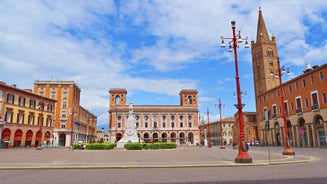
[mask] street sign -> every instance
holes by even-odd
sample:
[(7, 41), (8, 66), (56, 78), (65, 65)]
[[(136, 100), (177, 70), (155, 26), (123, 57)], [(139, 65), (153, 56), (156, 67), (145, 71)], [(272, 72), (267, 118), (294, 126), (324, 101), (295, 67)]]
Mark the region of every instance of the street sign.
[(299, 129), (298, 131), (299, 135), (304, 135), (304, 130), (303, 129)]

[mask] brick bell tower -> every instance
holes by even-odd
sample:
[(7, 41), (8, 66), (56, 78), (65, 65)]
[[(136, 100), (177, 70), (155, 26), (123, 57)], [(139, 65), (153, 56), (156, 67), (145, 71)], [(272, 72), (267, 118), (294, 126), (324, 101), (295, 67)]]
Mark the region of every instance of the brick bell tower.
[(110, 142), (115, 142), (117, 139), (117, 132), (118, 128), (117, 115), (125, 109), (127, 108), (126, 102), (127, 90), (123, 88), (111, 88), (109, 91), (109, 99), (110, 97), (109, 106), (109, 126)]
[(255, 94), (256, 98), (264, 93), (268, 90), (280, 85), (279, 79), (271, 76), (271, 72), (278, 72), (278, 55), (276, 41), (274, 35), (270, 40), (267, 30), (262, 13), (261, 8), (259, 8), (259, 12), (257, 30), (256, 42), (252, 41), (251, 40), (252, 60), (253, 72), (254, 80)]
[(197, 97), (198, 92), (197, 90), (191, 89), (184, 89), (186, 90), (181, 90), (179, 96), (180, 94), (180, 101), (181, 99), (180, 104), (182, 106), (193, 106), (197, 108), (198, 106), (198, 95)]

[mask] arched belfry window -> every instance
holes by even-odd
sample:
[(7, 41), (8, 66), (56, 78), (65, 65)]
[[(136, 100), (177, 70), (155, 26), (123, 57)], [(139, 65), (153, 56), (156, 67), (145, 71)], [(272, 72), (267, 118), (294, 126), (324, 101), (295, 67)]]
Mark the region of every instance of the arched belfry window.
[(115, 98), (115, 104), (120, 104), (121, 99), (119, 95), (118, 94)]
[(192, 104), (192, 96), (188, 96), (188, 104)]

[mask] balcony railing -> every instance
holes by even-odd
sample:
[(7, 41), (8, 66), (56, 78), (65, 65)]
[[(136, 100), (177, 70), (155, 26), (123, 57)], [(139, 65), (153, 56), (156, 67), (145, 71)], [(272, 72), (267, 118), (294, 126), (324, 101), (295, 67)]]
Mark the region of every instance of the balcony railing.
[(314, 104), (311, 106), (312, 110), (312, 111), (317, 110), (319, 110), (319, 105), (318, 104)]

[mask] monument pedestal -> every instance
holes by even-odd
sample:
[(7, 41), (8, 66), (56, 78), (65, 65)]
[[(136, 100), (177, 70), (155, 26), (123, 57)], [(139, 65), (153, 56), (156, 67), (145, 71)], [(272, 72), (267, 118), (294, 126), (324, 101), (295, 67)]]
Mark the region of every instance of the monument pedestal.
[(137, 143), (139, 142), (138, 137), (136, 123), (133, 112), (133, 107), (132, 102), (130, 102), (129, 107), (129, 114), (126, 123), (125, 127), (125, 131), (123, 135), (122, 139), (117, 142), (117, 148), (124, 148), (124, 145), (127, 143)]

